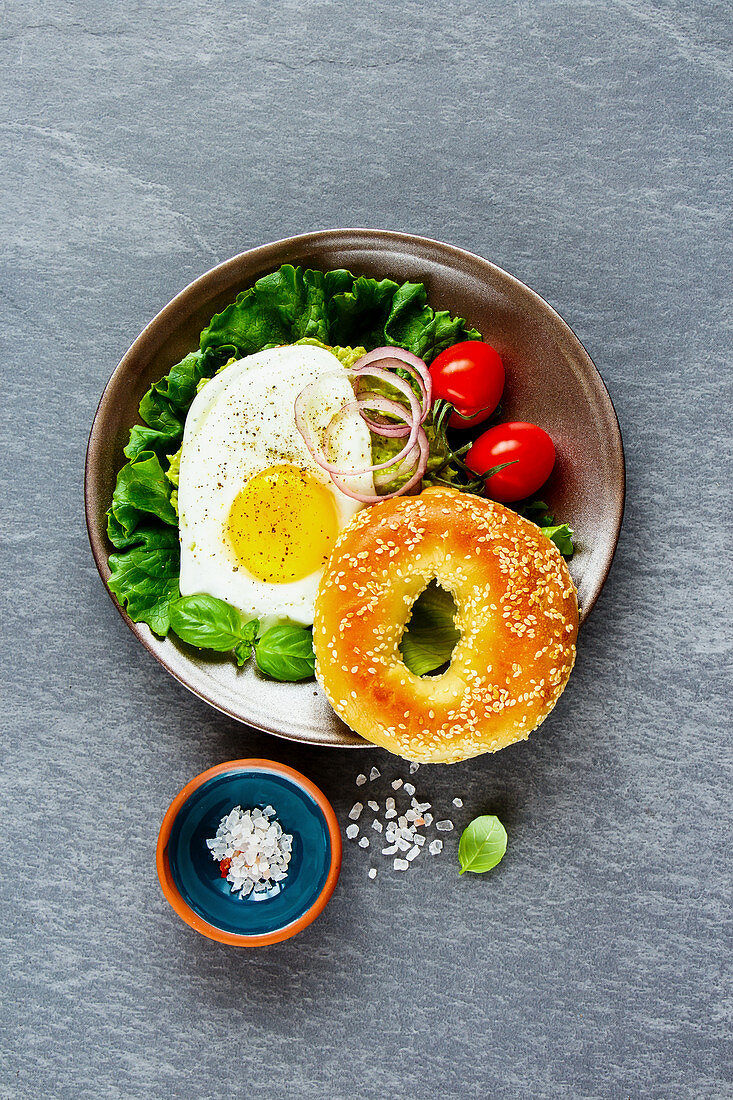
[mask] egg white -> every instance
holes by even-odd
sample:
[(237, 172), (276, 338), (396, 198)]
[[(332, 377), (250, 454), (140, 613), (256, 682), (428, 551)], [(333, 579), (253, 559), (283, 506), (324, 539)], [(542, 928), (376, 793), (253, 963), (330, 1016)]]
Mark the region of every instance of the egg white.
[[(333, 371), (343, 376), (325, 379), (304, 411), (315, 439), (319, 438), (333, 416), (354, 395), (344, 367), (330, 351), (310, 345), (293, 345), (263, 351), (230, 364), (203, 387), (193, 402), (186, 419), (180, 466), (178, 498), (181, 555), (180, 588), (182, 596), (203, 592), (233, 604), (246, 615), (259, 618), (264, 625), (285, 620), (309, 626), (313, 621), (315, 599), (322, 569), (303, 579), (282, 584), (267, 583), (248, 574), (238, 560), (226, 534), (229, 511), (236, 496), (253, 476), (273, 466), (287, 462), (307, 471), (330, 490), (342, 529), (363, 505), (342, 493), (311, 457), (295, 424), (294, 400), (310, 381)], [(371, 466), (370, 432), (356, 411), (344, 415), (332, 434), (329, 458), (345, 469)], [(351, 478), (350, 485), (362, 494), (374, 492), (371, 473)]]

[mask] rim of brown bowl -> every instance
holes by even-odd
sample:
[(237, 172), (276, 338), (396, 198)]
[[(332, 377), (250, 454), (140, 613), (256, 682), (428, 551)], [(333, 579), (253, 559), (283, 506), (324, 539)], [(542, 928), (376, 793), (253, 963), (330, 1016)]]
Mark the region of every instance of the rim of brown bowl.
[[(110, 376), (97, 406), (88, 441), (84, 474), (85, 517), (93, 557), (104, 586), (119, 614), (141, 643), (178, 682), (222, 714), (268, 733), (302, 743), (361, 748), (371, 745), (345, 726), (332, 736), (312, 736), (245, 717), (187, 681), (160, 650), (161, 643), (144, 624), (133, 622), (108, 587), (110, 547), (103, 519), (110, 501), (102, 498), (103, 466), (111, 447), (106, 428), (121, 386), (134, 365), (150, 363), (181, 326), (181, 320), (203, 312), (209, 316), (223, 307), (216, 299), (232, 301), (237, 292), (285, 262), (320, 267), (315, 255), (326, 246), (333, 253), (344, 253), (344, 262), (334, 265), (359, 268), (359, 262), (345, 262), (348, 252), (368, 254), (389, 251), (398, 259), (408, 257), (448, 268), (457, 275), (476, 271), (512, 288), (519, 297), (531, 300), (544, 318), (569, 338), (603, 413), (613, 465), (611, 537), (606, 540), (604, 556), (594, 575), (593, 587), (580, 605), (580, 625), (586, 621), (598, 598), (608, 576), (618, 542), (624, 512), (626, 479), (623, 444), (617, 413), (600, 372), (574, 330), (542, 296), (503, 268), (468, 250), (422, 236), (395, 231), (360, 228), (343, 228), (314, 231), (289, 237), (241, 252), (194, 279), (148, 322)], [(179, 359), (173, 358), (164, 372)]]

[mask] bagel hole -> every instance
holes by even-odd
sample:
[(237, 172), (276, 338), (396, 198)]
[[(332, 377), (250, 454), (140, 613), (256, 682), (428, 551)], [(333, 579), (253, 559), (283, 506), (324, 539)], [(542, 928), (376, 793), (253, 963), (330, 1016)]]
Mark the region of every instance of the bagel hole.
[(436, 580), (432, 580), (415, 600), (399, 645), (400, 655), (406, 667), (416, 675), (422, 677), (433, 677), (441, 675), (449, 668), (455, 647), (460, 637), (460, 633), (455, 626), (456, 603), (451, 592), (441, 586)]

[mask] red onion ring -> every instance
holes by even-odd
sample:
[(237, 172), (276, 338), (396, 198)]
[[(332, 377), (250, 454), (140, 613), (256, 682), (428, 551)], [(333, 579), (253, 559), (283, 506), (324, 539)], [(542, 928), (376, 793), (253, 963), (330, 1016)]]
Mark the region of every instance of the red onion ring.
[[(422, 429), (417, 421), (412, 421), (409, 425), (409, 437), (403, 448), (398, 454), (379, 464), (373, 464), (366, 468), (357, 470), (343, 470), (330, 464), (326, 464), (318, 457), (314, 455), (316, 462), (333, 475), (342, 476), (354, 476), (360, 474), (371, 473), (389, 468), (406, 459), (417, 443), (419, 433)], [(336, 420), (347, 411), (356, 410), (360, 412), (365, 408), (378, 408), (382, 406), (381, 411), (390, 412), (400, 409), (405, 412), (404, 407), (390, 400), (379, 395), (370, 395), (358, 399), (345, 405), (334, 415), (324, 431), (323, 440), (324, 450), (327, 445)]]
[(368, 365), (356, 373), (358, 378), (371, 377), (378, 379), (392, 386), (405, 396), (409, 401), (412, 418), (422, 424), (424, 409), (416, 397), (411, 385), (404, 379), (379, 366)]
[(306, 422), (301, 400), (311, 386), (321, 380), (317, 379), (315, 383), (309, 384), (297, 397), (295, 403), (295, 422), (309, 452), (317, 464), (332, 476), (357, 476), (388, 468), (406, 457), (414, 447), (420, 430), (420, 423), (416, 420), (407, 420), (409, 413), (400, 403), (379, 395), (372, 395), (349, 402), (336, 412), (329, 422), (324, 432), (321, 447), (324, 448), (337, 419), (347, 411), (354, 409), (361, 411), (366, 408), (405, 417), (409, 433), (407, 441), (399, 453), (384, 463), (369, 466), (364, 468), (342, 469), (336, 464), (328, 462), (322, 455), (315, 443)]
[(363, 503), (378, 503), (392, 498), (399, 495), (403, 495), (418, 482), (423, 478), (426, 469), (429, 451), (429, 444), (424, 430), (420, 429), (417, 442), (418, 454), (418, 459), (415, 471), (408, 481), (401, 487), (391, 493), (380, 495), (358, 493), (350, 488), (336, 475), (331, 475), (334, 483), (339, 490), (347, 496)]
[(362, 368), (375, 362), (384, 361), (383, 366), (388, 360), (390, 367), (397, 365), (402, 367), (406, 366), (412, 369), (422, 393), (423, 403), (423, 414), (421, 422), (425, 420), (430, 410), (432, 403), (432, 378), (426, 363), (416, 355), (404, 349), (387, 346), (383, 346), (365, 354), (354, 365), (352, 369), (356, 372), (360, 372)]
[[(294, 410), (296, 425), (313, 460), (329, 474), (333, 482), (346, 496), (364, 503), (375, 503), (405, 493), (423, 477), (427, 466), (429, 446), (426, 434), (422, 426), (430, 411), (432, 395), (432, 381), (426, 363), (405, 349), (382, 347), (365, 354), (350, 370), (322, 375), (304, 388), (295, 400)], [(352, 410), (357, 411), (372, 432), (383, 437), (407, 439), (400, 452), (385, 462), (358, 469), (343, 469), (327, 461), (324, 455), (332, 432), (341, 417)], [(332, 416), (323, 433), (320, 446), (316, 444), (306, 420), (305, 397), (329, 376), (343, 378), (344, 374), (356, 384), (363, 378), (375, 378), (396, 389), (409, 402), (409, 410), (399, 401), (371, 391), (356, 393), (355, 400), (344, 405)], [(359, 492), (350, 487), (344, 478), (385, 471), (406, 464), (414, 468), (406, 483), (399, 490), (383, 495)], [(379, 421), (368, 415), (366, 410), (399, 418), (403, 423)], [(420, 390), (419, 400), (410, 382), (398, 374), (392, 373), (396, 369), (406, 369)], [(390, 480), (383, 477), (378, 481), (385, 484)]]

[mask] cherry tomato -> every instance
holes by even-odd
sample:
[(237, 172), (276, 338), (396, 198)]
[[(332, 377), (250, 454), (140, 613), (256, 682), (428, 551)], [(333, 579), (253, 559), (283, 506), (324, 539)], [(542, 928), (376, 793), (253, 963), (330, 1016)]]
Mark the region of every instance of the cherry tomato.
[(496, 501), (507, 503), (521, 500), (535, 493), (549, 477), (555, 463), (555, 450), (551, 437), (541, 428), (528, 422), (510, 422), (493, 426), (478, 438), (466, 455), (465, 461), (471, 470), (480, 475), (492, 468), (506, 462), (514, 463), (495, 474), (486, 481), (486, 495)]
[(463, 341), (448, 348), (438, 355), (429, 368), (433, 384), (433, 397), (446, 399), (454, 405), (456, 410), (449, 419), (449, 426), (453, 428), (466, 428), (484, 421), (493, 413), (500, 401), (505, 381), (505, 373), (501, 358), (493, 347), (480, 341)]

